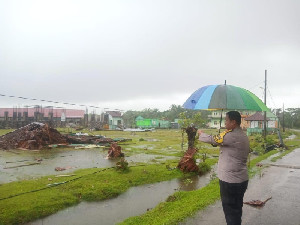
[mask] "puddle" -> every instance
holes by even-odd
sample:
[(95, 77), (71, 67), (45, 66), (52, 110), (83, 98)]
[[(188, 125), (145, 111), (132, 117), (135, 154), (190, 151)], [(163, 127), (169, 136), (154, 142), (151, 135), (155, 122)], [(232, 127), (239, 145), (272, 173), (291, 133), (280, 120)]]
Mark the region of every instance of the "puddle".
[(154, 208), (159, 203), (166, 200), (169, 195), (171, 195), (179, 189), (187, 191), (198, 189), (208, 184), (210, 180), (210, 174), (201, 177), (197, 176), (188, 179), (191, 180), (182, 179), (178, 179), (140, 186), (131, 188), (126, 192), (115, 198), (98, 202), (82, 202), (76, 206), (70, 207), (55, 214), (39, 220), (30, 223), (27, 225), (54, 225), (58, 224), (73, 225), (89, 224), (90, 225), (111, 225), (122, 221), (129, 217), (140, 215), (146, 213), (148, 209)]
[(158, 142), (160, 140), (156, 139), (145, 139), (146, 141), (153, 142)]
[[(52, 149), (54, 150), (32, 151), (24, 151), (20, 150), (8, 151), (0, 151), (0, 184), (19, 180), (32, 179), (42, 176), (49, 175), (70, 173), (75, 170), (86, 168), (101, 168), (114, 166), (120, 160), (118, 159), (109, 160), (104, 158), (107, 156), (107, 150), (98, 149), (76, 150), (70, 150)], [(142, 154), (138, 154), (124, 158), (130, 163), (143, 162), (149, 162), (160, 155)], [(55, 171), (55, 167), (70, 167), (71, 169), (60, 171)], [(177, 157), (166, 157), (164, 156), (158, 160), (173, 159)], [(38, 163), (37, 159), (41, 159), (40, 164), (38, 164), (27, 166), (30, 164)]]
[(138, 145), (134, 146), (134, 148), (143, 149), (148, 150), (146, 149), (153, 150), (154, 148), (154, 146), (150, 145)]

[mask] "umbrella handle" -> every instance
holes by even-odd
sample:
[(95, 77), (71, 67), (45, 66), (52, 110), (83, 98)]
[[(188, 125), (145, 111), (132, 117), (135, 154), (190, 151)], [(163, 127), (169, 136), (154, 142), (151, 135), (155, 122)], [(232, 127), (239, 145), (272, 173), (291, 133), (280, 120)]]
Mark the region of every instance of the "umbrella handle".
[(219, 135), (220, 133), (222, 120), (223, 108), (221, 111), (220, 125), (219, 130)]

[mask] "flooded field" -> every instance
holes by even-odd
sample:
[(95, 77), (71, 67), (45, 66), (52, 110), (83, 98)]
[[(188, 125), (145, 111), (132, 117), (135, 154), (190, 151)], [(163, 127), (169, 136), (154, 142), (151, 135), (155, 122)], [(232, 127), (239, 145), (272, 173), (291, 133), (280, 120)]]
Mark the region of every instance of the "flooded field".
[[(107, 150), (96, 148), (98, 149), (74, 150), (68, 150), (58, 149), (35, 151), (11, 150), (13, 151), (0, 151), (0, 183), (6, 183), (18, 180), (31, 179), (47, 175), (70, 173), (78, 169), (89, 168), (102, 168), (115, 166), (116, 162), (120, 159), (106, 159), (107, 154)], [(174, 159), (177, 157), (156, 155), (140, 153), (125, 158), (130, 164), (140, 162), (147, 162), (155, 160), (161, 160)], [(67, 169), (63, 171), (55, 171), (55, 167), (63, 167)]]

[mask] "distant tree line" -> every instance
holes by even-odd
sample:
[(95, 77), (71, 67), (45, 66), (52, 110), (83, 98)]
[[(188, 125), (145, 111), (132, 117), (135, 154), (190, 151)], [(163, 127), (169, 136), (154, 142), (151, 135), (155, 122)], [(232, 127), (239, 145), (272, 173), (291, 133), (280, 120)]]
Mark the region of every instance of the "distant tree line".
[(123, 116), (124, 123), (126, 127), (135, 127), (135, 119), (139, 116), (140, 116), (146, 119), (155, 119), (166, 120), (172, 122), (176, 119), (197, 118), (197, 120), (193, 120), (193, 121), (197, 121), (197, 125), (198, 127), (202, 127), (206, 125), (208, 120), (207, 121), (208, 115), (212, 114), (211, 113), (210, 111), (202, 110), (203, 111), (195, 110), (188, 110), (183, 108), (182, 106), (173, 104), (174, 105), (171, 105), (169, 109), (165, 111), (160, 111), (156, 108), (152, 109), (148, 108), (141, 111), (134, 111), (130, 110), (125, 112)]
[[(157, 108), (152, 109), (148, 108), (141, 111), (134, 111), (130, 110), (125, 112), (123, 115), (124, 123), (126, 127), (135, 127), (135, 120), (139, 115), (146, 119), (157, 119), (166, 120), (172, 122), (176, 119), (183, 119), (186, 121), (192, 121), (198, 127), (205, 127), (208, 121), (208, 116), (212, 113), (207, 110), (188, 110), (183, 108), (182, 106), (173, 104), (168, 110), (160, 112)], [(279, 119), (281, 127), (283, 125), (287, 128), (291, 128), (300, 129), (300, 108), (287, 108), (284, 112), (284, 116), (281, 108), (276, 109), (272, 109), (272, 111)]]
[(292, 128), (299, 129), (300, 127), (300, 108), (288, 108), (284, 110), (284, 116), (281, 108), (277, 109), (274, 109), (272, 110), (274, 114), (278, 117), (281, 125), (282, 127), (283, 125), (287, 128)]

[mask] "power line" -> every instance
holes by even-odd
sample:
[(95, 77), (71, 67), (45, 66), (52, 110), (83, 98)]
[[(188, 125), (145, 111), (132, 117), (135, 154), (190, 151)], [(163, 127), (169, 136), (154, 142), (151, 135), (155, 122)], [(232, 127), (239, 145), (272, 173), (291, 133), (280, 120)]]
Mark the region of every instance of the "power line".
[(275, 108), (277, 109), (276, 105), (273, 99), (270, 91), (268, 87), (267, 86), (267, 90), (269, 94)]
[(19, 96), (10, 95), (0, 94), (0, 96), (5, 97), (13, 98), (17, 98), (26, 100), (39, 101), (52, 103), (59, 104), (70, 105), (74, 106), (87, 107), (101, 109), (100, 107), (91, 105), (85, 105), (73, 103), (61, 102), (52, 100), (48, 100), (32, 98)]
[(258, 87), (263, 85), (261, 84), (265, 83), (262, 81), (261, 82), (255, 85), (248, 89), (250, 91), (252, 91), (250, 90)]

